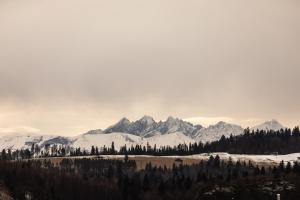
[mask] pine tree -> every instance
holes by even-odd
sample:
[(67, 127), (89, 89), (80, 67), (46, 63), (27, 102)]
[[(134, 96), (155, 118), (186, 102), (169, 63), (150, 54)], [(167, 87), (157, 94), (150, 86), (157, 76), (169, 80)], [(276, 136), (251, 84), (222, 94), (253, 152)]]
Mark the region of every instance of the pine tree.
[(285, 168), (285, 172), (288, 173), (290, 173), (292, 171), (292, 167), (290, 162), (288, 162)]
[(115, 149), (114, 142), (112, 142), (111, 147), (111, 152), (110, 150), (111, 154), (115, 154)]
[(1, 160), (7, 160), (6, 151), (7, 150), (3, 149), (1, 155)]
[(300, 131), (299, 126), (298, 126), (294, 128), (292, 132), (292, 135), (298, 137), (300, 136)]
[(91, 155), (95, 155), (96, 151), (95, 152), (95, 147), (93, 145), (91, 148)]

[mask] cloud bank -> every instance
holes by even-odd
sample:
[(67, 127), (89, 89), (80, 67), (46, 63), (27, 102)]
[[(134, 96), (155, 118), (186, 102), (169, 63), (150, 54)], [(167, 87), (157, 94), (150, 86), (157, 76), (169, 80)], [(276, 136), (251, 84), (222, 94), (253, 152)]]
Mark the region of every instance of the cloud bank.
[(183, 118), (203, 117), (212, 118), (223, 116), (241, 121), (251, 118), (267, 119), (276, 118), (288, 126), (299, 124), (300, 112), (299, 94), (300, 54), (300, 2), (295, 0), (263, 0), (241, 1), (235, 0), (223, 1), (193, 0), (186, 2), (174, 0), (162, 0), (147, 1), (131, 0), (127, 1), (69, 0), (37, 1), (2, 0), (0, 6), (0, 128), (32, 127), (46, 133), (72, 135), (94, 128), (104, 128), (122, 117), (126, 116), (131, 119), (136, 119), (146, 114), (151, 115), (158, 119), (164, 119), (171, 115)]

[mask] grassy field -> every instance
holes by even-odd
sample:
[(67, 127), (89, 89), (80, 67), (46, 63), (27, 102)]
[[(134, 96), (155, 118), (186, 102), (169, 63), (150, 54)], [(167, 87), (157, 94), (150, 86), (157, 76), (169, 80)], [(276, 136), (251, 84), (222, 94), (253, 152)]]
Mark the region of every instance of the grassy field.
[[(129, 156), (129, 160), (135, 160), (135, 161), (137, 165), (137, 169), (144, 169), (147, 163), (151, 163), (153, 167), (154, 166), (158, 167), (162, 167), (166, 166), (168, 168), (172, 168), (172, 167), (174, 163), (178, 165), (182, 163), (183, 164), (189, 165), (198, 163), (202, 160), (190, 158), (180, 158), (180, 162), (177, 157), (170, 157), (150, 156)], [(80, 159), (84, 158), (93, 159), (111, 159), (124, 160), (124, 156), (86, 156), (84, 157), (61, 157), (41, 158), (38, 159), (42, 160), (49, 160), (55, 165), (56, 165), (64, 159)]]
[[(136, 155), (130, 155), (128, 160), (135, 160), (138, 169), (143, 169), (147, 165), (145, 164), (150, 163), (154, 166), (158, 167), (162, 167), (166, 166), (168, 168), (172, 168), (173, 164), (180, 165), (178, 164), (189, 165), (196, 164), (203, 160), (208, 160), (210, 155), (217, 156), (217, 152), (213, 154), (207, 154), (184, 156), (158, 156)], [(233, 162), (240, 161), (251, 162), (256, 165), (261, 166), (271, 166), (276, 165), (282, 160), (289, 161), (291, 160), (285, 159), (286, 155), (282, 156), (268, 155), (258, 155), (260, 156), (254, 155), (231, 155), (224, 153), (219, 154), (221, 160), (227, 161), (231, 158)], [(43, 159), (49, 160), (56, 165), (64, 159), (80, 159), (84, 158), (93, 159), (112, 159), (123, 160), (125, 156), (121, 155), (103, 155), (99, 156), (89, 156), (67, 157), (62, 157), (40, 158), (35, 159), (45, 160)]]

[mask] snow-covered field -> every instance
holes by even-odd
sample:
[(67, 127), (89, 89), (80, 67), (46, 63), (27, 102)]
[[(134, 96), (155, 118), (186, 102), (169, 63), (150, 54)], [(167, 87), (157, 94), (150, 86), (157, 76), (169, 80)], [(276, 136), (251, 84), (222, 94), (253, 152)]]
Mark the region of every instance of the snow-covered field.
[(230, 157), (234, 162), (239, 161), (251, 161), (251, 162), (263, 164), (264, 163), (274, 164), (278, 164), (282, 161), (286, 162), (284, 163), (291, 162), (300, 161), (300, 153), (296, 153), (283, 155), (256, 155), (236, 154), (232, 154), (221, 152), (217, 152), (219, 153), (211, 153), (199, 154), (187, 156), (168, 156), (170, 157), (174, 157), (179, 158), (183, 157), (184, 158), (197, 159), (201, 160), (202, 159), (208, 159), (211, 155), (214, 156), (219, 155), (220, 159), (223, 160), (229, 160)]
[[(163, 159), (166, 158), (174, 158), (200, 160), (205, 160), (209, 159), (210, 156), (214, 156), (219, 155), (220, 159), (223, 160), (228, 160), (231, 158), (233, 162), (240, 161), (250, 161), (254, 163), (261, 163), (278, 164), (282, 161), (286, 162), (284, 163), (291, 162), (300, 161), (300, 153), (296, 153), (283, 155), (257, 155), (237, 154), (231, 154), (222, 152), (218, 152), (216, 153), (209, 153), (199, 154), (184, 156), (158, 156), (138, 155), (131, 155), (128, 157), (133, 158), (141, 158), (145, 157), (150, 158), (155, 157), (159, 157)], [(120, 158), (124, 158), (124, 156), (122, 155), (105, 155), (100, 157), (108, 159)]]

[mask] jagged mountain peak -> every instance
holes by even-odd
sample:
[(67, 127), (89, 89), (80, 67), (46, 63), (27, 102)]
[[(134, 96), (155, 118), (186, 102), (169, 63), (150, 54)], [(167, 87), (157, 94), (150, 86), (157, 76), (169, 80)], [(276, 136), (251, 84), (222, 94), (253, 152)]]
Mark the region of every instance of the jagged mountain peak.
[(166, 122), (170, 121), (169, 122), (175, 121), (177, 119), (178, 121), (178, 118), (175, 118), (171, 116), (169, 116), (166, 121)]
[(130, 131), (130, 127), (131, 123), (128, 119), (124, 117), (125, 118), (123, 118), (115, 124), (109, 127), (104, 131), (105, 133), (120, 132), (128, 133)]
[(271, 120), (270, 120), (258, 125), (251, 128), (251, 130), (266, 130), (264, 131), (272, 130), (277, 131), (282, 129), (286, 129), (285, 128), (281, 123), (280, 124), (277, 120), (273, 119)]
[(182, 119), (175, 118), (171, 116), (169, 116), (165, 122), (161, 122), (159, 125), (158, 130), (163, 134), (167, 134), (177, 132), (181, 132), (185, 135), (191, 136), (191, 137), (195, 134), (198, 129), (197, 127), (193, 126), (194, 125), (190, 123), (182, 120)]
[(186, 122), (181, 119), (170, 116), (164, 121), (157, 122), (150, 116), (145, 115), (140, 119), (134, 122), (130, 122), (128, 119), (124, 118), (119, 121), (119, 122), (112, 126), (111, 126), (104, 131), (105, 133), (120, 132), (127, 133), (144, 137), (144, 136), (149, 137), (153, 135), (163, 134), (167, 134), (175, 132), (181, 132), (186, 135), (191, 136), (195, 134), (200, 127), (200, 126), (195, 127), (192, 123)]
[[(165, 122), (166, 124), (173, 125), (179, 124), (183, 125), (194, 126), (192, 123), (185, 121), (179, 118), (175, 118), (171, 116), (169, 116)], [(197, 125), (199, 128), (199, 126), (203, 127), (201, 125)]]
[(199, 124), (193, 126), (197, 128), (196, 129), (200, 130), (201, 128), (202, 130), (203, 126)]
[(154, 121), (153, 117), (147, 115), (143, 116), (140, 120), (137, 120), (143, 123), (150, 124), (155, 123), (155, 119)]
[(180, 123), (180, 120), (177, 118), (175, 118), (171, 116), (169, 116), (165, 122), (165, 123), (169, 125), (173, 125), (177, 123)]
[(107, 133), (117, 132), (133, 134), (134, 135), (143, 136), (150, 132), (154, 131), (157, 126), (157, 124), (154, 119), (150, 116), (145, 115), (140, 119), (136, 121), (132, 122), (130, 122), (127, 118), (123, 118), (117, 123), (107, 128), (104, 132)]
[(244, 131), (244, 130), (241, 126), (229, 123), (222, 121), (221, 121), (214, 125), (210, 125), (209, 127), (200, 129), (195, 135), (195, 139), (198, 141), (204, 142), (208, 142), (218, 140), (224, 135), (225, 137), (229, 137), (231, 135), (239, 135), (243, 133)]
[(216, 124), (212, 126), (222, 126), (230, 124), (223, 121), (220, 121)]
[(130, 121), (125, 117), (124, 117), (116, 124), (130, 124)]

